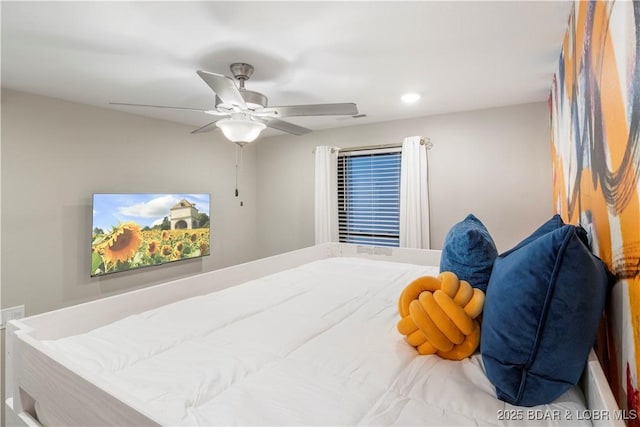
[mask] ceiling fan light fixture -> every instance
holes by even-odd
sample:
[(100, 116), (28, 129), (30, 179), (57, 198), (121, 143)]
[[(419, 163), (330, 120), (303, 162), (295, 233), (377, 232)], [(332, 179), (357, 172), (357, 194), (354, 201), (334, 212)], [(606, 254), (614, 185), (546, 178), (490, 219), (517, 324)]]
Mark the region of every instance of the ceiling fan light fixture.
[(255, 141), (263, 130), (266, 128), (266, 125), (257, 121), (246, 119), (235, 119), (231, 118), (217, 121), (216, 126), (220, 128), (227, 139), (236, 143), (249, 143)]

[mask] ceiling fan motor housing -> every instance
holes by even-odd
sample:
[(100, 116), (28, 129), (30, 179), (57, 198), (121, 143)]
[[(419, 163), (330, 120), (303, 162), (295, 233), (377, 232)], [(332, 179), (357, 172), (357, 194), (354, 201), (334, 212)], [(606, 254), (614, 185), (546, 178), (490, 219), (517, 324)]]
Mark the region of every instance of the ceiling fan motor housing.
[[(268, 101), (267, 97), (261, 93), (245, 89), (244, 82), (252, 76), (254, 71), (254, 67), (247, 63), (238, 62), (230, 64), (230, 69), (235, 79), (237, 79), (240, 83), (239, 91), (243, 99), (250, 109), (254, 111), (267, 107)], [(216, 107), (221, 106), (226, 106), (222, 100), (216, 95)]]
[[(261, 93), (244, 89), (240, 89), (239, 91), (242, 97), (250, 110), (256, 110), (267, 107), (268, 101), (267, 97)], [(226, 106), (223, 101), (216, 94), (215, 102), (216, 108), (220, 106)]]

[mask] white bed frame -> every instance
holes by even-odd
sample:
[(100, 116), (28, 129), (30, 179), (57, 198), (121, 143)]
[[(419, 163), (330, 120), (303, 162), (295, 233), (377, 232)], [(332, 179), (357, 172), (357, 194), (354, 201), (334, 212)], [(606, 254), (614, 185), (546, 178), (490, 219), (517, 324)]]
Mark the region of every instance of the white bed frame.
[[(424, 265), (439, 265), (440, 251), (396, 248), (385, 248), (329, 243), (299, 250), (126, 293), (10, 322), (7, 327), (6, 348), (6, 421), (8, 426), (41, 426), (36, 415), (36, 405), (44, 407), (53, 424), (68, 425), (137, 425), (154, 426), (158, 425), (150, 414), (145, 414), (104, 391), (78, 372), (74, 372), (41, 344), (39, 340), (50, 340), (86, 332), (119, 319), (179, 300), (212, 292), (313, 261), (329, 257), (354, 256)], [(588, 416), (592, 415), (594, 425), (625, 426), (624, 422), (615, 420), (614, 415), (618, 408), (596, 356), (592, 351), (582, 381), (582, 385), (589, 410)]]

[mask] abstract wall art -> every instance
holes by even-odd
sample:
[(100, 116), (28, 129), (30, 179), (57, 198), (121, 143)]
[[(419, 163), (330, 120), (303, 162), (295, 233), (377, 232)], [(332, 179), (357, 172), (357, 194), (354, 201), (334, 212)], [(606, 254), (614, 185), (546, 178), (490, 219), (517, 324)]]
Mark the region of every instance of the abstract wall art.
[[(593, 252), (604, 260), (617, 279), (613, 289), (606, 317), (604, 350), (600, 356), (621, 409), (640, 413), (638, 386), (640, 358), (640, 64), (640, 1), (575, 1), (549, 99), (551, 126), (554, 206), (566, 222), (583, 225), (589, 231)], [(626, 421), (631, 426), (640, 426), (640, 420), (632, 417)]]

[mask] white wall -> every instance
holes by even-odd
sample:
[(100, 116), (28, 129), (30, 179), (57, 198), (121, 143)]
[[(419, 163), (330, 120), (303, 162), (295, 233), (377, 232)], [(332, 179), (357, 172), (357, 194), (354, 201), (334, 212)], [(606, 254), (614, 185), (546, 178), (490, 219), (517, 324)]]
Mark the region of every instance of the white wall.
[[(256, 254), (255, 148), (247, 147), (244, 152), (243, 208), (235, 197), (235, 146), (216, 133), (190, 135), (193, 127), (7, 90), (2, 90), (2, 271), (2, 307), (25, 304), (27, 316), (33, 314), (157, 283), (254, 259)], [(89, 276), (92, 208), (93, 192), (211, 193), (211, 256), (95, 278)]]
[(469, 213), (473, 213), (483, 221), (493, 236), (500, 251), (507, 250), (552, 215), (552, 185), (548, 111), (546, 103), (535, 103), (494, 109), (449, 114), (314, 132), (304, 137), (286, 136), (268, 138), (257, 145), (258, 240), (259, 256), (266, 256), (314, 244), (313, 203), (314, 146), (329, 145), (344, 147), (402, 142), (404, 136), (419, 135), (430, 138), (434, 146), (428, 153), (431, 213), (431, 247), (440, 250), (446, 233), (453, 224), (461, 220)]

